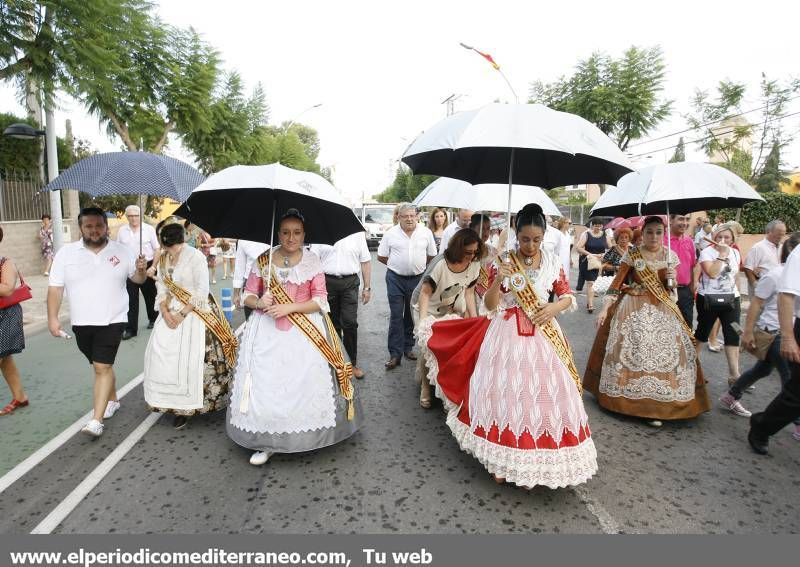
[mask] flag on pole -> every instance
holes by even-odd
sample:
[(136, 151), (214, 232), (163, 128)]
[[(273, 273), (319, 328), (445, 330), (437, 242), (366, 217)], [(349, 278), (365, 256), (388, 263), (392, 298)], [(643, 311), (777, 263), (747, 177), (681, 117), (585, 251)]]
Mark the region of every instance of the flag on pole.
[(495, 62), (490, 54), (486, 53), (484, 53), (478, 50), (473, 48), (475, 52), (482, 56), (483, 57), (493, 66), (495, 70), (500, 70), (500, 66)]

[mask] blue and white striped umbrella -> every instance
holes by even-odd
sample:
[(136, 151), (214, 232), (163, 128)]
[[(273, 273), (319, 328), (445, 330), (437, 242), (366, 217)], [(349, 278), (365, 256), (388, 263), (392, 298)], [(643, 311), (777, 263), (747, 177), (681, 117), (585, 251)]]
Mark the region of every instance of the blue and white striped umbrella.
[(144, 152), (111, 152), (94, 155), (83, 159), (67, 169), (44, 188), (49, 191), (68, 189), (77, 190), (93, 196), (101, 196), (127, 194), (146, 195), (170, 198), (183, 203), (195, 188), (203, 182), (205, 178), (199, 171), (190, 165), (171, 157)]

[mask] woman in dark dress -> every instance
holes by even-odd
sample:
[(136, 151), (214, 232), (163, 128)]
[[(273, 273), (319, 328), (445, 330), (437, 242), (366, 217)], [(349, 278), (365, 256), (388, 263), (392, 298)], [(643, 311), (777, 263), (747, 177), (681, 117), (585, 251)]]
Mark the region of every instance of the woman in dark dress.
[(579, 268), (583, 273), (583, 279), (586, 283), (587, 289), (587, 311), (592, 314), (594, 308), (593, 304), (594, 296), (593, 284), (596, 280), (599, 274), (602, 259), (608, 249), (611, 248), (611, 244), (603, 231), (603, 225), (600, 219), (594, 218), (590, 220), (590, 229), (581, 235), (576, 245), (576, 248), (580, 257)]

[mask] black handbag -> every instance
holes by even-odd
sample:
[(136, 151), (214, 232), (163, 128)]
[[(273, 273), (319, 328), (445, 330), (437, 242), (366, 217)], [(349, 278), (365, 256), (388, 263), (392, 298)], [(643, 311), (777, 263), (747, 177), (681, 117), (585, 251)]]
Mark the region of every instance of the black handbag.
[(735, 297), (734, 293), (718, 293), (714, 294), (703, 294), (704, 302), (704, 306), (707, 311), (716, 312), (726, 312), (734, 309), (735, 301)]

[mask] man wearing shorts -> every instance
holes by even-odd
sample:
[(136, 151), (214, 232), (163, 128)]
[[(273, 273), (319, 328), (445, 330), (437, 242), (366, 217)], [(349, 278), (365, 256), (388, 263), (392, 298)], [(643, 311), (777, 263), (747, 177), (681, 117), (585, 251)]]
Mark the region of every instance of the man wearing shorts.
[(138, 284), (145, 282), (147, 261), (141, 255), (137, 260), (124, 245), (110, 240), (107, 219), (103, 211), (97, 208), (85, 208), (77, 217), (82, 239), (65, 245), (57, 252), (50, 271), (47, 301), (48, 324), (51, 334), (56, 337), (64, 336), (58, 316), (65, 289), (69, 298), (71, 323), (79, 350), (86, 356), (94, 370), (94, 402), (93, 417), (81, 431), (91, 436), (98, 437), (103, 433), (103, 420), (112, 417), (120, 405), (117, 399), (113, 366), (118, 348), (127, 324), (128, 300), (127, 283), (128, 279)]

